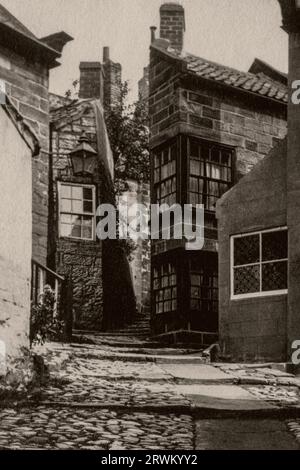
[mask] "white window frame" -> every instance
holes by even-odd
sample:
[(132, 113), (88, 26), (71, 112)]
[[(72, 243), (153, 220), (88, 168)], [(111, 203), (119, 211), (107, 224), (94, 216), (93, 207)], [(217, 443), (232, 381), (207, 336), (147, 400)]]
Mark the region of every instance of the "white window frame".
[[(262, 249), (262, 234), (267, 233), (282, 231), (288, 231), (287, 227), (279, 227), (270, 229), (251, 232), (247, 232), (230, 236), (230, 280), (231, 300), (237, 300), (250, 298), (265, 297), (272, 296), (285, 295), (288, 293), (288, 289), (275, 290), (269, 291), (262, 291), (262, 265), (271, 263), (276, 262), (288, 262), (288, 258), (280, 259), (276, 259), (268, 261), (261, 261), (262, 255), (261, 251)], [(247, 265), (240, 265), (234, 266), (234, 240), (239, 238), (248, 237), (246, 236), (259, 235), (259, 243), (260, 257), (259, 262), (246, 264)], [(255, 266), (259, 265), (260, 271), (260, 291), (258, 292), (243, 294), (234, 294), (234, 268)]]
[[(80, 241), (95, 241), (96, 229), (95, 230), (96, 224), (96, 189), (94, 185), (88, 184), (83, 183), (83, 184), (67, 182), (57, 182), (58, 196), (58, 226), (59, 238), (65, 238)], [(62, 186), (66, 186), (86, 188), (92, 189), (93, 205), (93, 215), (88, 213), (84, 214), (77, 214), (81, 216), (86, 215), (92, 217), (92, 238), (77, 237), (67, 236), (61, 234), (61, 213), (67, 213), (61, 210), (61, 190)], [(72, 215), (71, 211), (69, 215)]]

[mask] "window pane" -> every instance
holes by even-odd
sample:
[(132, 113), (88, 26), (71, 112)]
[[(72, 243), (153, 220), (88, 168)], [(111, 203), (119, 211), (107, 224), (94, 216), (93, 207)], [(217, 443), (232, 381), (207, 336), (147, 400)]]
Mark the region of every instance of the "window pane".
[(199, 157), (199, 145), (197, 141), (190, 140), (190, 157), (192, 157), (198, 159)]
[(81, 200), (72, 200), (72, 212), (75, 213), (82, 213), (83, 211), (83, 205)]
[(72, 226), (71, 234), (70, 236), (77, 238), (81, 238), (81, 226), (76, 224)]
[(60, 223), (71, 224), (72, 219), (70, 214), (61, 214), (60, 220), (62, 222)]
[(282, 290), (287, 289), (287, 262), (286, 261), (282, 262), (262, 264), (262, 289), (264, 292), (269, 291), (278, 290)]
[(92, 213), (93, 211), (93, 202), (91, 201), (86, 201), (86, 199), (83, 203), (83, 211), (86, 212)]
[(262, 236), (262, 261), (268, 261), (280, 259), (284, 259), (288, 257), (287, 248), (288, 244), (287, 230), (282, 231), (263, 233)]
[(82, 199), (82, 189), (83, 189), (82, 187), (72, 186), (72, 198), (75, 199)]
[(87, 226), (83, 226), (82, 229), (82, 234), (83, 238), (90, 239), (92, 239), (92, 227)]
[(71, 198), (71, 186), (67, 185), (61, 185), (61, 197), (64, 198)]
[(68, 224), (64, 224), (62, 223), (60, 227), (60, 233), (62, 237), (70, 237), (71, 235), (72, 230), (72, 226)]
[(216, 163), (220, 163), (220, 151), (221, 150), (213, 148), (215, 149), (212, 149), (211, 154), (211, 161)]
[(234, 239), (234, 266), (249, 264), (259, 262), (260, 258), (259, 249), (259, 235), (252, 235), (250, 236), (246, 236)]
[(242, 267), (234, 269), (234, 294), (237, 295), (242, 294), (255, 293), (260, 291), (260, 268), (258, 264), (254, 266)]
[(231, 156), (230, 152), (223, 151), (221, 157), (221, 161), (222, 165), (231, 166)]
[(93, 197), (93, 193), (92, 188), (88, 188), (84, 187), (83, 190), (83, 197), (85, 200), (89, 200), (92, 201)]
[(62, 199), (61, 202), (61, 211), (64, 212), (71, 212), (71, 200), (67, 199)]

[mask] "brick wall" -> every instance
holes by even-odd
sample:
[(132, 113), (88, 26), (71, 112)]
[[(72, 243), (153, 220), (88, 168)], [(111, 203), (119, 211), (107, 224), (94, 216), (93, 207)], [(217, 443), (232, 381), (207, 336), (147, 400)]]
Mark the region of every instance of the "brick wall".
[(286, 225), (286, 140), (280, 144), (260, 163), (217, 203), (219, 243), (219, 312), (220, 340), (223, 353), (230, 354), (233, 361), (287, 361), (287, 296), (283, 295), (237, 300), (230, 300), (230, 236), (236, 234), (257, 231)]
[(79, 98), (85, 99), (94, 98), (98, 98), (103, 99), (103, 71), (100, 62), (81, 62), (79, 67), (80, 69), (80, 79)]
[(182, 6), (178, 4), (170, 2), (165, 4), (160, 7), (160, 38), (167, 39), (170, 41), (172, 47), (181, 51), (183, 47), (184, 36), (185, 26), (185, 15), (184, 10)]
[(16, 108), (25, 119), (39, 140), (42, 148), (40, 155), (33, 160), (32, 168), (33, 176), (33, 228), (32, 232), (33, 242), (33, 258), (46, 265), (47, 249), (48, 194), (48, 155), (42, 151), (49, 152), (49, 98), (48, 93), (49, 73), (47, 68), (35, 62), (31, 62), (7, 49), (0, 47), (0, 79), (4, 80), (6, 85), (6, 90)]
[(103, 68), (105, 77), (104, 78), (104, 107), (110, 107), (119, 104), (121, 97), (120, 88), (122, 77), (122, 68), (120, 64), (112, 61), (109, 59), (103, 63)]

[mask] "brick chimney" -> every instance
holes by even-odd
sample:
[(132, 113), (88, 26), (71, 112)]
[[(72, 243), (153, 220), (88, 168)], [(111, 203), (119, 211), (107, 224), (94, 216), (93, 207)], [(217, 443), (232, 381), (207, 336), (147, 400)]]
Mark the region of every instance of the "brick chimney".
[(160, 8), (160, 38), (169, 40), (171, 44), (171, 47), (181, 52), (183, 48), (184, 43), (185, 21), (185, 15), (184, 8), (180, 4), (173, 2), (163, 4)]
[(288, 304), (287, 332), (288, 340), (288, 354), (291, 355), (291, 345), (293, 341), (300, 339), (300, 311), (299, 307), (300, 303), (300, 245), (299, 241), (300, 233), (300, 104), (293, 103), (291, 97), (293, 90), (293, 82), (300, 80), (300, 4), (299, 0), (278, 0), (281, 6), (283, 22), (283, 29), (289, 34), (289, 63), (288, 82), (289, 90), (288, 117), (287, 156), (287, 222), (289, 237), (289, 260), (288, 275), (289, 281)]
[(102, 66), (100, 62), (81, 62), (79, 67), (80, 71), (80, 81), (79, 98), (84, 99), (88, 99), (95, 98), (100, 99), (103, 103), (103, 96), (104, 76)]
[(113, 62), (110, 58), (110, 53), (108, 47), (103, 47), (103, 60), (104, 82), (104, 105), (106, 108), (118, 105), (121, 99), (121, 91), (120, 87), (122, 80), (122, 69), (121, 64)]
[(115, 105), (120, 102), (121, 96), (120, 89), (122, 70), (121, 64), (111, 61), (108, 47), (103, 47), (103, 63), (97, 62), (81, 62), (79, 67), (80, 69), (80, 81), (79, 98), (84, 99), (91, 99), (93, 98), (101, 100), (105, 107), (110, 107)]

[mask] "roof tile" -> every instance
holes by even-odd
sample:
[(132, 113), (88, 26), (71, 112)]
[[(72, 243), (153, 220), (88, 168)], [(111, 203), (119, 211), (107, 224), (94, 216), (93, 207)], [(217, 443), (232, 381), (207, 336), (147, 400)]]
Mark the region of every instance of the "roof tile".
[(179, 60), (186, 65), (186, 68), (189, 73), (205, 79), (213, 80), (219, 83), (223, 83), (232, 87), (267, 97), (280, 102), (287, 103), (288, 99), (288, 90), (286, 85), (262, 73), (256, 74), (249, 72), (242, 72), (229, 67), (212, 62), (189, 53), (179, 52), (171, 48), (164, 48), (159, 44), (154, 42), (151, 47), (163, 53), (175, 59), (173, 60)]

